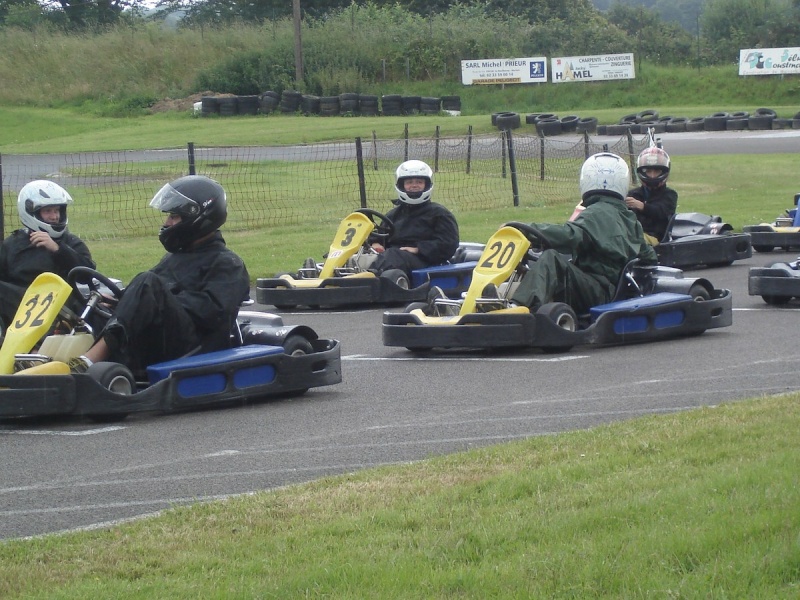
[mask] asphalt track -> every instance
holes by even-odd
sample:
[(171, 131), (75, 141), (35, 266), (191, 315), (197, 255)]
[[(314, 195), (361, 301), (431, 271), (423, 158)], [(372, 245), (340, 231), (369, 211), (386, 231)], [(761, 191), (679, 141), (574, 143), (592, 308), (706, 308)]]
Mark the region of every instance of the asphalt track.
[[(686, 275), (708, 277), (716, 287), (733, 290), (734, 325), (692, 338), (613, 348), (577, 348), (566, 354), (546, 355), (534, 350), (498, 353), (447, 353), (423, 358), (381, 344), (381, 309), (284, 313), (285, 322), (309, 324), (322, 336), (342, 341), (343, 384), (312, 390), (300, 398), (172, 415), (135, 415), (118, 424), (101, 426), (81, 421), (0, 422), (0, 540), (106, 525), (154, 513), (173, 506), (264, 490), (380, 465), (417, 461), (435, 455), (539, 435), (546, 435), (647, 415), (662, 414), (800, 389), (793, 332), (800, 321), (800, 303), (777, 308), (747, 294), (748, 267), (796, 259), (795, 253), (754, 254), (753, 258), (722, 268), (691, 271)], [(773, 152), (800, 152), (800, 131), (794, 136), (780, 135)], [(676, 139), (668, 141), (671, 154), (683, 153)]]

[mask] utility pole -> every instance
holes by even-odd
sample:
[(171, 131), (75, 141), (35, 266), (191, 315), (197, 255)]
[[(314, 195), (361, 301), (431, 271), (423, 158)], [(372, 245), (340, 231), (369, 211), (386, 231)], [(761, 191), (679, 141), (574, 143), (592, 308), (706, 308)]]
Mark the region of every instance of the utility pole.
[(295, 87), (300, 87), (304, 77), (301, 35), (301, 21), (300, 0), (292, 0), (294, 32), (294, 41), (296, 80)]

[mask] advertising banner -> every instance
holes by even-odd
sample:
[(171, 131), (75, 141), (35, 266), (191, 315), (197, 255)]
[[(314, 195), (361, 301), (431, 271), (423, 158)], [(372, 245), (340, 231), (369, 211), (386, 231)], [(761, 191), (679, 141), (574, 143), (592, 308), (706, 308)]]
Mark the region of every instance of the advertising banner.
[(739, 75), (769, 75), (792, 74), (800, 73), (800, 48), (792, 48), (748, 49), (740, 49), (739, 66)]
[(634, 59), (632, 52), (624, 54), (565, 57), (551, 58), (552, 83), (583, 81), (603, 81), (635, 78)]
[(475, 59), (461, 61), (462, 84), (467, 85), (511, 84), (547, 82), (546, 57), (530, 57), (528, 58)]

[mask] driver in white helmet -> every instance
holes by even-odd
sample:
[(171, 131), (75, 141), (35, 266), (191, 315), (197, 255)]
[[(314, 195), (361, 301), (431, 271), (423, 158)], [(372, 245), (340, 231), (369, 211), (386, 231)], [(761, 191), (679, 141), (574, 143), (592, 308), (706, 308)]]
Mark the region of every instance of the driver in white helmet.
[(626, 204), (636, 215), (644, 230), (646, 238), (652, 245), (656, 245), (665, 238), (670, 220), (677, 210), (678, 196), (677, 192), (666, 185), (671, 169), (671, 163), (669, 155), (661, 148), (653, 146), (643, 149), (637, 159), (637, 175), (642, 185), (629, 191), (625, 200)]
[(432, 170), (424, 161), (410, 160), (402, 163), (397, 169), (395, 186), (398, 196), (397, 205), (386, 214), (394, 226), (394, 231), (385, 244), (374, 240), (371, 247), (380, 254), (369, 269), (379, 274), (392, 269), (400, 269), (410, 277), (412, 270), (443, 264), (453, 256), (459, 244), (459, 228), (454, 216), (445, 206), (431, 201), (433, 187)]
[(37, 276), (44, 272), (52, 272), (65, 279), (72, 268), (77, 266), (96, 267), (89, 250), (81, 239), (67, 230), (67, 207), (74, 201), (66, 190), (52, 181), (36, 180), (25, 185), (19, 193), (17, 207), (23, 227), (13, 232), (0, 246), (0, 318), (5, 326), (13, 319), (24, 292)]
[(637, 257), (645, 264), (656, 264), (657, 257), (652, 246), (645, 241), (643, 229), (633, 212), (626, 207), (625, 200), (628, 184), (629, 170), (625, 161), (613, 153), (599, 153), (588, 158), (582, 166), (579, 183), (584, 209), (574, 220), (561, 224), (531, 224), (542, 232), (549, 248), (544, 250), (525, 275), (511, 298), (512, 303), (529, 307), (534, 312), (548, 302), (563, 302), (568, 304), (579, 314), (588, 312), (590, 308), (610, 301), (626, 263)]

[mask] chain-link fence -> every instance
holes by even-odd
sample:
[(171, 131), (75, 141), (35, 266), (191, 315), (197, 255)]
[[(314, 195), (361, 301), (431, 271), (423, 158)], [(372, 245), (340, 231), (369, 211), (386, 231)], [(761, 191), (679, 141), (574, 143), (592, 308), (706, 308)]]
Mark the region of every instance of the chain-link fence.
[(606, 149), (628, 159), (633, 177), (635, 157), (648, 143), (647, 135), (637, 139), (630, 135), (603, 142), (586, 135), (567, 140), (501, 131), (491, 134), (440, 137), (437, 132), (430, 138), (379, 139), (375, 137), (345, 142), (273, 147), (199, 147), (189, 142), (185, 150), (97, 152), (51, 155), (2, 155), (1, 159), (3, 236), (20, 226), (16, 205), (18, 192), (29, 180), (52, 179), (69, 191), (75, 201), (69, 212), (70, 230), (86, 240), (148, 235), (163, 221), (161, 214), (147, 207), (150, 199), (163, 184), (188, 173), (204, 174), (219, 181), (228, 191), (229, 215), (225, 229), (231, 231), (300, 224), (336, 223), (347, 213), (361, 206), (383, 211), (389, 210), (394, 193), (394, 171), (406, 159), (426, 160), (434, 170), (434, 199), (457, 213), (510, 206), (571, 206), (578, 198), (578, 174), (585, 157)]

